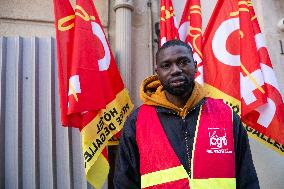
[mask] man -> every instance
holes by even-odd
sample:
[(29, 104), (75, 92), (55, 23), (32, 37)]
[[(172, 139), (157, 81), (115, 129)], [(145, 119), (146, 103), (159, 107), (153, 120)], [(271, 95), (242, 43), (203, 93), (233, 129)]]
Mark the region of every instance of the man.
[(235, 188), (248, 189), (258, 189), (259, 185), (252, 159), (246, 131), (243, 127), (239, 117), (222, 101), (205, 97), (206, 93), (200, 85), (193, 80), (197, 69), (196, 63), (193, 59), (191, 48), (184, 42), (177, 40), (172, 40), (164, 44), (158, 51), (156, 55), (156, 70), (157, 76), (151, 76), (143, 81), (140, 93), (143, 105), (132, 113), (127, 120), (121, 137), (114, 179), (114, 186), (118, 189), (143, 188), (167, 189), (172, 188), (182, 188), (205, 189), (209, 188), (220, 189), (231, 189)]

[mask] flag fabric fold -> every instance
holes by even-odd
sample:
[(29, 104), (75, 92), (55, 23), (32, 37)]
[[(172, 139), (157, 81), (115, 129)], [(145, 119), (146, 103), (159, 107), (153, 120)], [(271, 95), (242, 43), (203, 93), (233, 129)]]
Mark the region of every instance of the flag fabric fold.
[(179, 34), (179, 39), (187, 43), (192, 47), (194, 60), (197, 62), (197, 68), (198, 68), (197, 72), (195, 76), (195, 80), (199, 83), (202, 84), (204, 83), (203, 78), (203, 68), (202, 57), (203, 59), (202, 50), (202, 16), (200, 0), (187, 0), (184, 9), (180, 22), (178, 30)]
[(205, 86), (210, 93), (210, 96), (217, 98), (223, 98), (240, 116), (250, 136), (264, 143), (283, 155), (284, 155), (284, 105), (265, 43), (263, 34), (261, 32), (253, 7), (252, 2), (248, 0), (219, 0), (217, 4), (204, 34), (203, 55), (204, 53), (204, 78)]
[(166, 42), (173, 39), (178, 39), (178, 24), (176, 19), (173, 5), (171, 0), (160, 0), (160, 44), (161, 46)]
[(56, 29), (57, 47), (58, 72), (59, 88), (60, 101), (61, 119), (62, 124), (66, 126), (70, 124), (68, 118), (67, 114), (68, 108), (68, 80), (67, 76), (69, 75), (69, 69), (68, 62), (71, 62), (72, 47), (73, 43), (74, 28), (74, 24), (75, 14), (73, 9), (68, 0), (54, 0), (54, 5), (55, 25)]
[(67, 126), (80, 128), (82, 136), (82, 144), (86, 176), (89, 183), (98, 188), (102, 187), (107, 177), (109, 168), (107, 150), (106, 146), (114, 142), (114, 138), (122, 128), (125, 120), (133, 108), (133, 106), (118, 70), (112, 53), (103, 30), (100, 20), (92, 0), (76, 0), (75, 12), (72, 8), (68, 0), (54, 0), (54, 5), (57, 34), (57, 42), (60, 91), (61, 109), (62, 124)]

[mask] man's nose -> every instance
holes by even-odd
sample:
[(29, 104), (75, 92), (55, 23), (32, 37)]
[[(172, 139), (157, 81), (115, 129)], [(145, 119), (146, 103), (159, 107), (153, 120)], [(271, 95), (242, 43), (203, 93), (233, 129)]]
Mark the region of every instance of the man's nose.
[(182, 73), (182, 69), (176, 64), (172, 64), (172, 69), (171, 74), (174, 75)]

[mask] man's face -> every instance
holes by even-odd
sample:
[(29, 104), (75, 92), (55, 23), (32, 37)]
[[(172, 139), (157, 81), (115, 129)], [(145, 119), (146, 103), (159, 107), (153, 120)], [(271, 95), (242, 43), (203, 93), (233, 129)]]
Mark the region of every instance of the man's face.
[(194, 85), (194, 77), (196, 70), (196, 64), (193, 59), (192, 55), (188, 48), (184, 46), (180, 46), (176, 45), (177, 46), (171, 46), (160, 51), (157, 57), (156, 74), (157, 72), (158, 77), (166, 91), (173, 95), (178, 96), (183, 96), (190, 92)]

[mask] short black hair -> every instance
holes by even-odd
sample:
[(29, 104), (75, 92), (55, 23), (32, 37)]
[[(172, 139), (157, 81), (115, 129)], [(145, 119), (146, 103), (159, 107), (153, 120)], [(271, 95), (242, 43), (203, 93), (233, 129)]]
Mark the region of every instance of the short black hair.
[(186, 43), (180, 40), (174, 39), (172, 40), (170, 40), (165, 43), (157, 50), (156, 55), (156, 61), (157, 59), (157, 58), (160, 52), (165, 49), (169, 47), (176, 46), (182, 46), (186, 47), (189, 51), (189, 53), (193, 56), (192, 48)]

